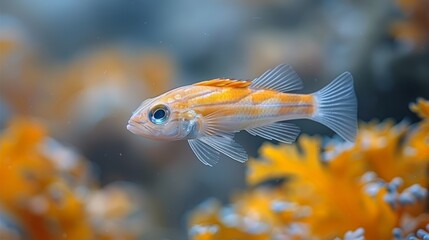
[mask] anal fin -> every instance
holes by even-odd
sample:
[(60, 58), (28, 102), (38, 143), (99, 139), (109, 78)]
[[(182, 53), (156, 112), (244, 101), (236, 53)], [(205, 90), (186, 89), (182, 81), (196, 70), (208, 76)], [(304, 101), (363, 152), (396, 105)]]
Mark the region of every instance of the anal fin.
[(296, 125), (288, 123), (279, 122), (275, 122), (268, 125), (258, 127), (249, 129), (246, 129), (247, 132), (255, 136), (259, 136), (268, 140), (274, 140), (285, 143), (291, 143), (295, 141), (300, 132), (300, 129)]

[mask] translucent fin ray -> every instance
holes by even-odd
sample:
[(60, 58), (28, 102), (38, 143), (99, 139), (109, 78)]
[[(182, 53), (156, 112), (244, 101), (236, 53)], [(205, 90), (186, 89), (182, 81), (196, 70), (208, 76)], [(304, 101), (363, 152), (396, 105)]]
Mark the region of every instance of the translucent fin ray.
[(222, 135), (231, 135), (231, 139), (233, 136), (234, 132), (231, 132), (231, 130), (226, 128), (227, 122), (225, 122), (225, 116), (232, 114), (230, 109), (223, 108), (221, 109), (213, 112), (205, 116), (204, 115), (203, 128), (203, 134), (207, 136)]
[(188, 140), (189, 145), (197, 157), (202, 163), (206, 165), (211, 166), (215, 165), (219, 160), (221, 153), (237, 161), (242, 162), (247, 161), (248, 157), (246, 152), (242, 146), (237, 143), (232, 139), (233, 135), (229, 135), (225, 134), (227, 135), (209, 136), (203, 137), (195, 139)]
[(330, 128), (347, 141), (354, 142), (357, 131), (357, 102), (353, 86), (353, 80), (352, 76), (349, 72), (345, 72), (332, 81), (332, 82), (319, 91), (313, 94), (316, 104), (316, 110), (311, 119), (323, 124)]
[(220, 153), (205, 143), (197, 139), (189, 139), (188, 142), (190, 146), (194, 153), (201, 162), (206, 165), (211, 166), (215, 165), (219, 160), (220, 154)]
[(274, 140), (285, 143), (291, 143), (295, 141), (300, 132), (300, 129), (296, 125), (288, 123), (276, 122), (265, 126), (258, 127), (256, 128), (246, 129), (247, 132), (255, 136), (259, 136), (268, 140)]
[(246, 152), (242, 146), (235, 142), (231, 136), (232, 135), (219, 135), (221, 136), (217, 136), (203, 137), (198, 139), (221, 153), (235, 160), (240, 162), (244, 162), (247, 161), (248, 157)]
[(276, 90), (282, 92), (287, 92), (299, 90), (303, 88), (303, 84), (301, 80), (297, 74), (290, 65), (282, 64), (274, 68), (267, 71), (259, 77), (252, 81), (250, 87), (254, 89), (258, 89), (262, 88)]

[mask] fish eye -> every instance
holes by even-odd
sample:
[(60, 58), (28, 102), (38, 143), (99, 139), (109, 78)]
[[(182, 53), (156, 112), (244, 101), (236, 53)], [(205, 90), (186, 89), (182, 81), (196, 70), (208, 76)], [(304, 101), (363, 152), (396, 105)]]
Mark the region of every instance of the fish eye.
[(157, 105), (150, 110), (149, 114), (149, 118), (152, 123), (157, 124), (161, 124), (165, 123), (169, 116), (169, 112), (168, 108), (164, 105)]

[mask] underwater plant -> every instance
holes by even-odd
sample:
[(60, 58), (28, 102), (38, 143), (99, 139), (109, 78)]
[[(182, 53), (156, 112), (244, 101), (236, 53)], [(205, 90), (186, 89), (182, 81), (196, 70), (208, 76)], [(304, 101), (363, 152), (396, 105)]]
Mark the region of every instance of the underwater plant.
[(223, 206), (216, 200), (211, 199), (196, 207), (189, 215), (189, 237), (194, 240), (238, 239), (386, 239), (423, 238), (428, 231), (423, 229), (429, 222), (429, 216), (426, 210), (427, 202), (429, 150), (429, 102), (421, 99), (410, 105), (411, 110), (422, 118), (420, 122), (412, 125), (402, 122), (395, 125), (392, 121), (361, 123), (355, 144), (341, 142), (336, 139), (323, 141), (318, 137), (301, 136), (297, 145), (274, 145), (266, 142), (260, 149), (260, 158), (249, 160), (246, 180), (248, 189), (233, 196), (230, 204)]

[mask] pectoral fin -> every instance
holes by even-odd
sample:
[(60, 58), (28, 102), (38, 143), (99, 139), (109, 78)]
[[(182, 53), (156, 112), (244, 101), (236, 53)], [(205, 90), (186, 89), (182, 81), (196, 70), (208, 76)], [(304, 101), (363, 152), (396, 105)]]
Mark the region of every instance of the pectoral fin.
[(222, 136), (233, 139), (232, 138), (234, 133), (229, 129), (225, 127), (228, 126), (229, 122), (225, 121), (225, 116), (227, 116), (233, 113), (231, 109), (222, 108), (220, 109), (215, 111), (205, 116), (204, 117), (202, 131), (204, 136)]
[(188, 142), (191, 148), (197, 157), (202, 163), (206, 165), (211, 166), (215, 165), (218, 161), (220, 156), (220, 153), (216, 150), (211, 147), (198, 139), (189, 139)]
[(270, 140), (274, 140), (285, 143), (291, 143), (295, 141), (300, 132), (300, 129), (296, 125), (288, 123), (279, 122), (275, 122), (268, 125), (257, 127), (256, 128), (246, 129), (246, 131), (255, 136), (259, 136), (266, 139)]
[(247, 161), (248, 157), (246, 152), (241, 145), (240, 145), (233, 140), (232, 135), (223, 135), (207, 136), (199, 138), (188, 140), (191, 148), (194, 152), (198, 159), (206, 165), (212, 166), (218, 162), (219, 156), (219, 152), (237, 161), (242, 162)]

